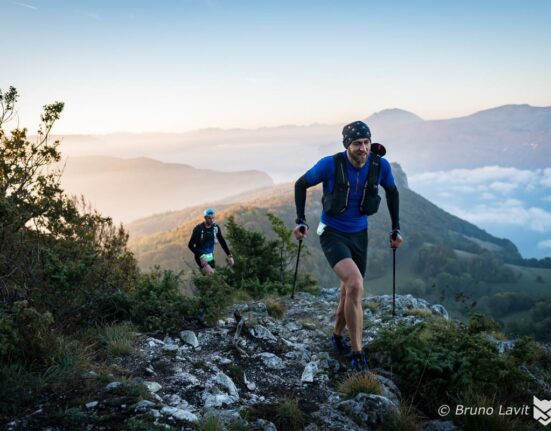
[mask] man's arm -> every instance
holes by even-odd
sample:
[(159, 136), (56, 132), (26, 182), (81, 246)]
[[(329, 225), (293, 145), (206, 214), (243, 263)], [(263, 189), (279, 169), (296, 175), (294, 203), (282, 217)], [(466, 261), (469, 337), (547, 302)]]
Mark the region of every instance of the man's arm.
[(389, 212), (392, 226), (392, 230), (400, 230), (399, 217), (399, 193), (397, 188), (395, 184), (388, 187), (384, 187), (386, 196), (387, 205)]
[(306, 173), (296, 181), (295, 186), (295, 202), (297, 218), (296, 223), (299, 224), (305, 224), (305, 207), (307, 192), (307, 190), (310, 186), (306, 178)]
[(200, 239), (199, 229), (196, 226), (193, 230), (191, 237), (188, 244), (188, 248), (195, 254), (197, 253), (198, 243)]

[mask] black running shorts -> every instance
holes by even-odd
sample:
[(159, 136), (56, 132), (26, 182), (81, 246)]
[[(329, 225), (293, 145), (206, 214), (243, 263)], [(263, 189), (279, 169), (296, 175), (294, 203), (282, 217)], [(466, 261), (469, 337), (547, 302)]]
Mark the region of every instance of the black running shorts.
[(326, 226), (320, 238), (321, 247), (332, 269), (341, 260), (347, 258), (351, 258), (356, 264), (362, 276), (365, 276), (367, 261), (368, 233), (367, 229), (353, 233), (340, 232), (333, 228)]
[[(200, 254), (194, 254), (195, 262), (196, 262), (200, 269), (202, 269), (202, 266), (200, 260)], [(213, 260), (207, 263), (211, 266), (214, 270), (215, 268), (215, 261)]]

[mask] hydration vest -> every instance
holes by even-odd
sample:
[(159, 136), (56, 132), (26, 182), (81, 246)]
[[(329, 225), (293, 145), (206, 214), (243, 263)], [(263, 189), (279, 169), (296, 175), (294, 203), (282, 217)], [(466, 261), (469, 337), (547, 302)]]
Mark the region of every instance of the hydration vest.
[(212, 227), (212, 238), (210, 237), (210, 233), (208, 228), (205, 227), (204, 223), (202, 223), (201, 226), (201, 232), (199, 242), (199, 248), (203, 248), (211, 246), (209, 245), (210, 241), (212, 240), (214, 244), (218, 243), (217, 235), (219, 230), (218, 224), (214, 223)]
[[(345, 156), (342, 151), (332, 156), (335, 163), (335, 178), (333, 192), (324, 193), (322, 197), (322, 205), (325, 213), (332, 216), (337, 216), (347, 210), (350, 191), (350, 184), (348, 180)], [(375, 214), (378, 210), (380, 204), (381, 198), (378, 193), (379, 186), (378, 179), (380, 170), (381, 156), (386, 155), (386, 150), (381, 144), (373, 143), (369, 161), (368, 175), (364, 184), (360, 203), (360, 214), (369, 216)]]

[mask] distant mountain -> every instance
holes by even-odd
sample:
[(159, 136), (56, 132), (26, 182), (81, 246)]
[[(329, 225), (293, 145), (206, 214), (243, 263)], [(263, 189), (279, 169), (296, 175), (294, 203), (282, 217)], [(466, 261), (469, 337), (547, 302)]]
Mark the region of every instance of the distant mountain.
[(410, 112), (404, 110), (393, 108), (395, 109), (387, 109), (373, 114), (365, 120), (369, 124), (374, 124), (381, 125), (385, 124), (393, 126), (398, 126), (409, 125), (419, 123), (424, 121), (423, 119), (416, 115)]
[[(400, 190), (401, 226), (407, 240), (399, 253), (412, 256), (425, 244), (445, 244), (455, 249), (475, 254), (487, 250), (508, 261), (517, 261), (520, 256), (515, 246), (508, 240), (496, 238), (473, 225), (445, 212), (414, 192), (407, 188), (407, 177), (399, 165), (393, 163), (393, 169)], [(198, 207), (134, 222), (127, 226), (130, 233), (130, 247), (135, 253), (142, 268), (147, 269), (155, 265), (189, 272), (196, 267), (187, 245), (193, 227), (203, 219)], [(270, 236), (271, 228), (265, 214), (269, 211), (283, 219), (287, 226), (292, 227), (295, 216), (293, 183), (286, 183), (242, 196), (237, 204), (221, 206), (214, 205), (219, 211), (218, 220), (224, 232), (224, 223), (228, 216), (232, 215), (247, 228), (261, 231)], [(314, 274), (323, 287), (335, 285), (336, 278), (326, 263), (322, 253), (315, 233), (321, 210), (321, 189), (317, 187), (308, 193), (307, 216), (312, 228), (306, 243), (311, 252), (302, 259), (305, 270)], [(378, 277), (387, 272), (391, 258), (388, 246), (388, 233), (390, 225), (386, 204), (382, 201), (380, 212), (370, 218), (370, 244), (368, 277)], [(166, 231), (147, 235), (147, 231), (153, 232), (160, 225), (164, 225)]]
[[(408, 172), (416, 173), (428, 170), (444, 170), (454, 168), (471, 168), (490, 165), (507, 166), (522, 168), (542, 168), (551, 166), (551, 107), (535, 107), (527, 105), (506, 105), (458, 118), (426, 121), (412, 113), (398, 109), (383, 110), (366, 118), (375, 140), (386, 145), (389, 160), (399, 160)], [(66, 135), (61, 143), (63, 153), (74, 156), (100, 154), (122, 157), (146, 156), (165, 161), (187, 163), (197, 167), (224, 170), (229, 166), (236, 170), (262, 169), (277, 181), (289, 181), (302, 173), (322, 156), (342, 150), (341, 133), (343, 123), (300, 126), (293, 125), (255, 129), (206, 129), (183, 133), (151, 133), (139, 134), (121, 133), (106, 135)]]
[(112, 217), (117, 221), (126, 222), (153, 214), (178, 209), (216, 200), (242, 192), (273, 185), (272, 179), (266, 174), (260, 171), (221, 172), (212, 170), (198, 169), (185, 164), (165, 163), (144, 157), (128, 159), (100, 156), (69, 157), (66, 162), (62, 179), (62, 184), (66, 192), (70, 194), (83, 195), (101, 212)]

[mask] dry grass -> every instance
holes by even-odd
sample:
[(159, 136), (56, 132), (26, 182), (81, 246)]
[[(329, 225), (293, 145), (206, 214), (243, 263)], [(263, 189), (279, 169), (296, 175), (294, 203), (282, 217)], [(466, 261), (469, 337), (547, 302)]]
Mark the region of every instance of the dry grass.
[(268, 314), (272, 317), (279, 319), (283, 317), (287, 311), (285, 305), (281, 302), (273, 298), (268, 298), (265, 302), (267, 308)]
[(381, 382), (377, 379), (375, 375), (368, 372), (356, 374), (350, 376), (341, 382), (338, 386), (338, 390), (346, 395), (347, 398), (353, 398), (360, 393), (367, 393), (379, 395), (382, 395), (382, 387)]

